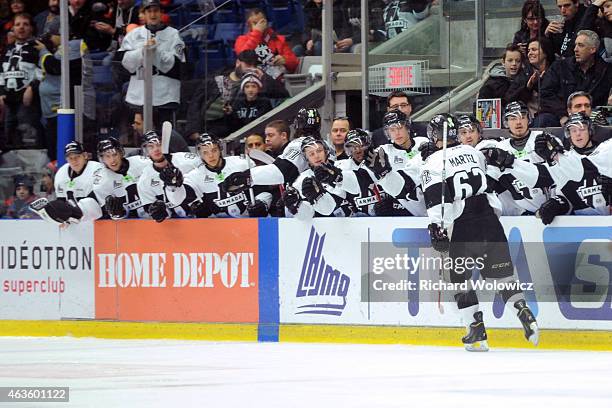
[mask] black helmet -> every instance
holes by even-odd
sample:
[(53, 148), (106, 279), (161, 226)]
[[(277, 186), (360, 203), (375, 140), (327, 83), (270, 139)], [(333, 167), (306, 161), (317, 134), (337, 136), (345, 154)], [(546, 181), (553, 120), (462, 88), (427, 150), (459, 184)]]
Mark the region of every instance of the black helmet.
[(367, 147), (371, 145), (371, 138), (370, 134), (366, 131), (360, 128), (356, 128), (351, 130), (347, 133), (345, 144), (345, 148), (352, 146), (360, 146)]
[(196, 143), (196, 147), (198, 150), (200, 146), (213, 145), (217, 145), (221, 150), (221, 145), (220, 141), (212, 136), (211, 134), (207, 133), (201, 133), (197, 138)]
[(522, 117), (524, 116), (530, 119), (528, 106), (524, 102), (520, 101), (514, 101), (507, 104), (504, 110), (504, 125), (507, 129), (508, 125), (508, 119), (511, 117)]
[(591, 120), (587, 115), (582, 112), (578, 112), (570, 115), (564, 127), (564, 134), (566, 139), (571, 142), (571, 127), (577, 127), (581, 129), (587, 128), (589, 133), (589, 139), (591, 139), (594, 133), (593, 124)]
[(304, 136), (308, 135), (310, 136), (314, 135), (319, 136), (321, 125), (321, 118), (319, 113), (316, 108), (301, 108), (298, 112), (294, 120), (293, 124), (297, 132), (299, 132)]
[(457, 117), (458, 129), (466, 128), (471, 130), (475, 128), (480, 135), (482, 131), (481, 123), (475, 116), (470, 114), (464, 114)]
[(446, 113), (435, 115), (430, 121), (427, 127), (427, 135), (430, 141), (435, 142), (443, 140), (444, 128), (444, 123), (447, 123), (447, 142), (458, 142), (458, 132), (459, 124), (456, 118), (453, 115)]
[(65, 145), (64, 152), (64, 156), (66, 157), (70, 154), (74, 153), (76, 154), (80, 154), (84, 152), (84, 151), (83, 147), (81, 143), (77, 141), (72, 141)]
[(383, 120), (383, 127), (386, 128), (398, 124), (403, 125), (409, 127), (411, 123), (410, 119), (402, 112), (399, 110), (391, 110), (384, 115)]
[(329, 146), (323, 140), (310, 136), (306, 136), (302, 141), (301, 146), (301, 150), (304, 154), (306, 148), (309, 147), (315, 147), (317, 144), (323, 146), (323, 147), (328, 155), (329, 153)]
[(143, 146), (150, 143), (159, 144), (161, 144), (161, 139), (157, 132), (153, 130), (148, 130), (143, 136), (143, 143), (142, 141)]
[(97, 152), (99, 157), (105, 152), (109, 150), (114, 150), (124, 156), (124, 150), (119, 141), (115, 138), (110, 136), (106, 138), (99, 141), (97, 147)]

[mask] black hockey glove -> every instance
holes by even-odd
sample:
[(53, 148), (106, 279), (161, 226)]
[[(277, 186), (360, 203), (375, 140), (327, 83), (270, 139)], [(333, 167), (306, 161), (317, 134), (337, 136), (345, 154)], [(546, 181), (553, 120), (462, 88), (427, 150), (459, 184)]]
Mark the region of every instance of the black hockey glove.
[(178, 168), (171, 165), (168, 165), (160, 171), (159, 178), (160, 176), (160, 180), (164, 182), (165, 186), (180, 187), (183, 183), (183, 176), (182, 172)]
[(559, 153), (563, 153), (564, 149), (556, 137), (548, 133), (542, 133), (537, 135), (534, 142), (534, 149), (537, 154), (549, 164), (553, 164), (555, 156)]
[(393, 216), (395, 211), (392, 197), (387, 196), (378, 201), (374, 205), (374, 211), (376, 216)]
[(285, 190), (282, 196), (282, 200), (287, 208), (293, 215), (297, 214), (300, 204), (302, 200), (298, 191), (294, 187), (288, 186)]
[(342, 172), (339, 168), (335, 167), (332, 163), (328, 162), (315, 167), (313, 171), (316, 179), (322, 183), (325, 183), (334, 186), (338, 183), (342, 182), (343, 177)]
[(486, 159), (487, 164), (499, 168), (501, 172), (508, 168), (512, 168), (513, 162), (514, 164), (515, 157), (512, 153), (502, 149), (496, 148), (486, 148), (481, 150)]
[(370, 169), (375, 175), (379, 179), (385, 177), (392, 169), (389, 160), (388, 156), (382, 148), (378, 148), (377, 150), (370, 150), (365, 161), (366, 167)]
[(303, 180), (302, 187), (302, 193), (306, 200), (313, 204), (319, 200), (325, 193), (326, 191), (320, 182), (313, 177), (308, 177)]
[(49, 202), (46, 198), (41, 198), (34, 201), (30, 204), (30, 208), (44, 219), (61, 224), (64, 223), (78, 223), (81, 218), (82, 218), (83, 214), (80, 208), (72, 205), (66, 201), (62, 200), (54, 200)]
[(109, 215), (113, 218), (124, 218), (127, 214), (126, 210), (123, 205), (124, 200), (125, 199), (121, 197), (107, 196), (105, 202), (105, 208)]
[(233, 173), (226, 177), (224, 181), (218, 185), (222, 191), (231, 194), (233, 194), (247, 190), (251, 187), (251, 179), (250, 170), (245, 170), (245, 171)]
[(196, 200), (188, 204), (190, 214), (197, 218), (208, 218), (212, 213), (210, 207), (206, 203), (201, 200)]
[(436, 145), (435, 143), (430, 141), (431, 142), (424, 143), (420, 145), (419, 149), (418, 149), (421, 155), (422, 160), (425, 161), (428, 157), (434, 153), (439, 150)]
[(428, 224), (428, 228), (430, 235), (432, 247), (438, 252), (445, 253), (449, 251), (450, 244), (448, 236), (447, 231), (442, 229), (439, 225), (435, 223)]
[(262, 217), (262, 218), (267, 217), (268, 213), (268, 209), (266, 205), (263, 201), (256, 199), (255, 199), (254, 203), (247, 205), (247, 209), (249, 216), (253, 218)]
[(170, 216), (167, 211), (166, 204), (161, 200), (157, 200), (149, 206), (148, 212), (152, 219), (159, 223), (160, 223)]
[(597, 178), (597, 182), (600, 186), (601, 184), (602, 190), (601, 189), (602, 195), (603, 195), (607, 205), (612, 205), (612, 178), (607, 177), (602, 175), (601, 175)]
[(536, 214), (542, 221), (545, 226), (551, 223), (557, 215), (564, 215), (570, 213), (570, 206), (567, 200), (562, 197), (557, 196), (551, 198), (544, 202), (536, 213)]

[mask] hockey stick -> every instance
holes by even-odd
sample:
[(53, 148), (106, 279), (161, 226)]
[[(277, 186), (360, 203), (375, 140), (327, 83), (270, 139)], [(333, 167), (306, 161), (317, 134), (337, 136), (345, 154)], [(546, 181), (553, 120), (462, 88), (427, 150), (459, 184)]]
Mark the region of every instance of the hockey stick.
[(172, 132), (172, 123), (168, 121), (164, 121), (162, 125), (162, 133), (161, 137), (162, 153), (163, 154), (165, 155), (169, 153), (169, 148), (170, 140)]
[[(249, 171), (250, 173), (251, 168), (254, 167), (254, 163), (250, 156), (251, 152), (248, 153), (250, 154), (245, 155), (246, 160), (247, 160)], [(252, 205), (256, 204), (255, 203), (255, 197), (254, 192), (252, 187), (250, 187), (249, 190), (249, 197)]]
[(257, 160), (265, 164), (270, 164), (274, 162), (275, 160), (272, 156), (260, 150), (255, 149), (251, 149), (248, 154), (249, 157), (254, 160)]
[[(445, 120), (443, 123), (442, 152), (442, 171), (441, 175), (442, 179), (441, 206), (441, 230), (444, 231), (445, 200), (446, 178), (446, 162), (447, 146), (448, 126), (448, 122)], [(444, 278), (444, 255), (441, 251), (442, 261), (439, 272), (439, 278), (441, 282)], [(438, 307), (440, 314), (444, 314), (444, 309), (443, 305), (441, 301), (441, 288), (438, 291)]]

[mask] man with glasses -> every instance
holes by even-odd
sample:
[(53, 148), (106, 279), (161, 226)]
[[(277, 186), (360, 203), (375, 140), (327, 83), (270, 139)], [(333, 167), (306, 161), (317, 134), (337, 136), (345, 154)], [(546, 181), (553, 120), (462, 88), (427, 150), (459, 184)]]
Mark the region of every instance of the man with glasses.
[[(413, 108), (408, 96), (404, 91), (394, 91), (387, 96), (387, 112), (395, 110), (398, 110), (405, 114), (409, 118), (410, 118)], [(373, 147), (376, 147), (388, 143), (388, 139), (383, 128), (373, 131), (372, 140)], [(426, 135), (426, 125), (412, 122), (411, 125), (411, 130), (414, 135), (422, 136)]]
[(576, 33), (580, 28), (580, 24), (586, 9), (585, 5), (580, 4), (579, 0), (555, 0), (563, 20), (551, 21), (546, 30), (545, 35), (550, 38), (554, 45), (555, 52), (563, 58), (567, 58), (573, 56)]

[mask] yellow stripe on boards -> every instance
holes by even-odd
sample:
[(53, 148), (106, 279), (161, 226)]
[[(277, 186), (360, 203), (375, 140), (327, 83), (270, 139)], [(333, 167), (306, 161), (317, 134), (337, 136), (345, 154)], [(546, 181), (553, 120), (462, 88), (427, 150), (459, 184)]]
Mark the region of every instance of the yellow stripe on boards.
[(62, 336), (107, 338), (116, 339), (169, 339), (192, 340), (229, 341), (257, 341), (257, 324), (194, 323), (126, 322), (100, 321), (75, 321), (71, 320), (59, 321), (24, 321), (16, 320), (0, 321), (0, 336), (21, 336), (44, 337)]
[[(465, 335), (465, 330), (461, 328), (423, 327), (317, 325), (296, 325), (281, 325), (279, 331), (279, 341), (284, 342), (356, 343), (375, 344), (404, 344), (430, 346), (462, 346), (461, 337)], [(563, 330), (540, 330), (540, 344), (536, 347), (526, 340), (521, 329), (487, 329), (489, 347), (508, 348), (584, 350), (612, 351), (612, 331)]]

